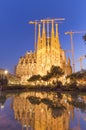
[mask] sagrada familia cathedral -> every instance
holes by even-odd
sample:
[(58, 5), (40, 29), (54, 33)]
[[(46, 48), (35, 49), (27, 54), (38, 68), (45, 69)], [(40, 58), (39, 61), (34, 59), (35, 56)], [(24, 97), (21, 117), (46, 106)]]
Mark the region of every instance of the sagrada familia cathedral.
[(37, 28), (37, 34), (38, 32), (37, 36), (36, 45), (34, 52), (30, 51), (31, 52), (26, 52), (26, 54), (24, 56), (20, 57), (19, 61), (16, 67), (16, 75), (24, 79), (25, 79), (26, 76), (26, 80), (27, 79), (33, 75), (38, 75), (38, 74), (42, 75), (42, 76), (47, 74), (47, 72), (49, 72), (52, 65), (58, 66), (64, 70), (65, 74), (70, 74), (72, 73), (72, 69), (70, 63), (70, 59), (68, 58), (67, 60), (65, 53), (65, 52), (61, 47), (59, 39), (58, 30), (58, 24), (54, 22), (55, 21), (51, 19), (51, 23), (48, 23), (44, 20), (40, 21), (42, 22), (36, 25), (38, 25)]

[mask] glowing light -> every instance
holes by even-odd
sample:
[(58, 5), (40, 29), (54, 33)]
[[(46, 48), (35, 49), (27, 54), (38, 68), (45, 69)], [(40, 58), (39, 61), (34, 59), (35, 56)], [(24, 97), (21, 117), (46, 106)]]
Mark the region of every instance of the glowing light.
[(7, 76), (8, 72), (6, 69), (4, 72)]

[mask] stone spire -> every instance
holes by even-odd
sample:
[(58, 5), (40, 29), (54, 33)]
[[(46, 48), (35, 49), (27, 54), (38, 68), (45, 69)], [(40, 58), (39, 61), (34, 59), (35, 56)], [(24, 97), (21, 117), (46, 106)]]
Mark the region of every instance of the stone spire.
[(56, 24), (56, 37), (58, 40), (58, 24)]
[(70, 66), (70, 58), (68, 56), (67, 64)]
[(40, 27), (40, 23), (38, 26), (38, 41), (37, 46), (37, 50), (41, 49), (41, 40)]
[(60, 45), (58, 32), (58, 24), (56, 24), (56, 43), (59, 48), (60, 48)]
[(52, 25), (51, 36), (52, 41), (54, 38), (54, 21), (52, 19)]
[(55, 47), (55, 42), (54, 29), (54, 21), (52, 19), (52, 23), (51, 36), (51, 51), (53, 47), (54, 49)]
[(42, 48), (46, 46), (46, 37), (45, 26), (45, 22), (43, 20), (43, 24), (42, 35)]

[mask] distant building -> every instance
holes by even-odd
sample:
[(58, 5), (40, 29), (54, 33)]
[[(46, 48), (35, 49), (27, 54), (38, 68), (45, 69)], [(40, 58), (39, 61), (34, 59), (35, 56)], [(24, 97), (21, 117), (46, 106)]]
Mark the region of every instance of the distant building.
[(46, 25), (44, 21), (42, 25), (43, 26), (38, 25), (38, 34), (36, 50), (33, 51), (35, 52), (29, 51), (31, 52), (26, 52), (26, 54), (22, 57), (20, 57), (19, 61), (16, 67), (16, 75), (20, 77), (22, 78), (20, 79), (26, 80), (33, 75), (37, 75), (38, 74), (43, 75), (47, 74), (47, 71), (50, 71), (51, 66), (53, 65), (61, 67), (65, 73), (66, 74), (70, 74), (72, 73), (72, 69), (70, 63), (70, 59), (66, 59), (65, 51), (61, 48), (58, 34), (58, 24), (56, 24), (53, 22), (52, 21), (50, 33), (49, 35), (46, 28)]
[(5, 69), (0, 68), (0, 76), (5, 75)]
[(0, 68), (0, 85), (7, 85), (8, 81), (7, 79), (7, 75), (8, 71), (4, 69)]
[(11, 85), (16, 84), (14, 85), (20, 84), (20, 78), (15, 75), (14, 75), (10, 73), (5, 69), (0, 69), (0, 85)]

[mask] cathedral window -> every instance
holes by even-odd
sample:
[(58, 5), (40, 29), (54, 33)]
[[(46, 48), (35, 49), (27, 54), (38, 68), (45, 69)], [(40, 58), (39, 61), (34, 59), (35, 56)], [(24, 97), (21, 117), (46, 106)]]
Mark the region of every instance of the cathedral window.
[(28, 64), (28, 60), (27, 61), (26, 59), (25, 64)]
[(23, 63), (23, 61), (21, 61), (21, 66)]

